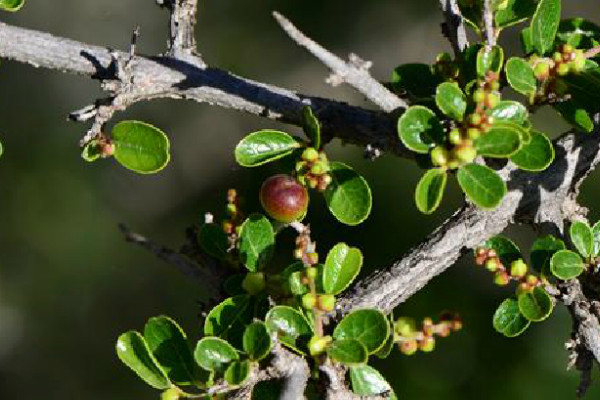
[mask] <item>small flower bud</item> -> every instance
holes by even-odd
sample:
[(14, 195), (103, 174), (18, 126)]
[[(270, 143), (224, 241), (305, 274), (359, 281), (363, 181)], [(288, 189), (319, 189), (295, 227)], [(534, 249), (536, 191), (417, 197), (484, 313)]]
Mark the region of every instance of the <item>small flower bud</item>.
[(332, 340), (331, 336), (319, 337), (315, 335), (310, 340), (308, 345), (311, 356), (317, 356), (324, 353), (327, 347)]
[(223, 221), (222, 226), (224, 233), (228, 235), (233, 233), (233, 225), (231, 222), (227, 221)]
[(549, 65), (545, 62), (540, 62), (535, 66), (534, 70), (534, 74), (537, 80), (542, 81), (548, 79), (548, 78), (550, 74), (550, 69)]
[(399, 345), (399, 349), (401, 353), (408, 356), (412, 355), (416, 353), (418, 349), (418, 344), (416, 340), (410, 339), (412, 340), (406, 340), (402, 341)]
[(525, 280), (530, 286), (534, 287), (538, 285), (539, 283), (539, 279), (534, 275), (528, 275)]
[(478, 89), (474, 92), (473, 97), (473, 101), (477, 103), (483, 103), (485, 100), (486, 96), (486, 92), (482, 89)]
[(504, 271), (500, 271), (495, 274), (494, 281), (494, 283), (499, 286), (505, 286), (509, 284), (510, 280), (510, 278), (508, 274)]
[(412, 337), (416, 331), (416, 324), (414, 319), (407, 317), (399, 317), (394, 324), (394, 329), (397, 334), (403, 337)]
[(319, 157), (319, 153), (318, 152), (315, 148), (309, 147), (304, 150), (302, 154), (302, 159), (307, 162), (311, 163), (317, 161)]
[(308, 293), (302, 296), (302, 304), (305, 309), (310, 310), (311, 310), (316, 307), (317, 303), (317, 298), (314, 294), (310, 293)]
[(491, 272), (494, 272), (498, 270), (501, 264), (500, 263), (499, 259), (496, 257), (491, 257), (493, 258), (488, 258), (488, 259), (485, 263), (485, 268)]
[(306, 276), (312, 280), (316, 279), (318, 275), (318, 269), (315, 267), (310, 267), (306, 268)]
[(460, 130), (455, 128), (450, 131), (448, 137), (451, 144), (456, 145), (460, 144), (462, 140), (462, 136)]
[(317, 264), (318, 262), (318, 253), (314, 253), (307, 253), (307, 263), (311, 265)]
[(557, 69), (557, 74), (560, 76), (564, 76), (568, 74), (569, 74), (570, 70), (569, 64), (563, 63), (559, 65)]
[(436, 340), (432, 337), (426, 337), (424, 338), (418, 342), (418, 346), (421, 351), (426, 352), (432, 352), (435, 348)]
[(335, 297), (332, 295), (319, 295), (318, 298), (319, 307), (322, 311), (329, 312), (333, 311), (335, 307)]
[(297, 259), (302, 259), (304, 254), (304, 250), (301, 248), (299, 248), (294, 250), (294, 258)]
[(480, 114), (478, 113), (474, 113), (470, 115), (469, 120), (469, 121), (472, 125), (477, 126), (481, 124), (482, 120), (482, 118)]
[(462, 145), (456, 148), (455, 148), (453, 152), (456, 158), (460, 161), (464, 163), (471, 163), (477, 156), (477, 152), (475, 148), (472, 146)]
[(431, 160), (434, 165), (439, 166), (444, 166), (447, 164), (448, 160), (448, 152), (444, 147), (440, 146), (436, 146), (431, 152)]
[(161, 395), (161, 400), (179, 400), (180, 398), (180, 390), (177, 388), (172, 388), (165, 390)]
[(520, 278), (524, 277), (527, 273), (528, 269), (527, 264), (521, 259), (520, 259), (513, 261), (511, 264), (511, 276), (515, 277), (516, 278)]
[(226, 210), (228, 215), (231, 216), (235, 216), (237, 213), (237, 207), (235, 204), (231, 203), (230, 203), (228, 204), (227, 205), (227, 210)]
[(471, 140), (475, 140), (477, 139), (481, 136), (482, 132), (480, 129), (476, 128), (468, 128), (467, 133), (468, 138)]

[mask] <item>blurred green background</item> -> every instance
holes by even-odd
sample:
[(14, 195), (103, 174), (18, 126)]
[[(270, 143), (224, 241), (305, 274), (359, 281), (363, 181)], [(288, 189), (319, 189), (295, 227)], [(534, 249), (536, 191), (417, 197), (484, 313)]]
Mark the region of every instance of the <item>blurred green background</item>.
[[(161, 314), (172, 315), (195, 338), (199, 336), (202, 288), (142, 250), (124, 242), (117, 229), (119, 221), (163, 243), (177, 247), (183, 240), (183, 229), (211, 210), (222, 216), (225, 189), (235, 186), (255, 206), (259, 183), (276, 169), (243, 170), (234, 164), (232, 149), (244, 134), (259, 128), (279, 126), (269, 121), (191, 102), (159, 101), (137, 105), (115, 119), (134, 118), (153, 123), (168, 132), (172, 139), (172, 162), (164, 172), (155, 176), (141, 176), (125, 171), (111, 160), (88, 165), (81, 160), (77, 142), (88, 126), (66, 122), (66, 114), (93, 101), (100, 93), (97, 82), (5, 61), (0, 70), (0, 135), (6, 148), (0, 166), (0, 399), (141, 399), (158, 397), (117, 360), (113, 342), (122, 331), (142, 328), (147, 318)], [(384, 81), (398, 63), (433, 61), (438, 52), (450, 49), (440, 34), (437, 0), (217, 0), (202, 0), (197, 35), (200, 49), (209, 64), (252, 78), (318, 95), (333, 97), (369, 107), (365, 100), (346, 87), (332, 88), (323, 83), (329, 71), (287, 39), (269, 14), (277, 9), (317, 40), (340, 55), (355, 52), (374, 63), (373, 73)], [(396, 352), (387, 361), (375, 363), (389, 379), (401, 399), (573, 399), (579, 375), (565, 371), (566, 353), (562, 347), (570, 332), (570, 320), (561, 306), (547, 322), (533, 326), (522, 338), (508, 340), (493, 331), (490, 320), (498, 303), (512, 291), (495, 287), (489, 274), (475, 267), (471, 258), (465, 258), (395, 312), (420, 318), (449, 308), (463, 314), (465, 330), (440, 341), (434, 354), (405, 357)], [(368, 270), (389, 265), (429, 233), (461, 204), (456, 188), (445, 199), (444, 208), (433, 216), (421, 216), (413, 206), (412, 193), (420, 172), (413, 164), (387, 155), (372, 163), (362, 160), (361, 149), (334, 143), (329, 151), (332, 157), (348, 162), (367, 177), (373, 189), (375, 206), (371, 217), (361, 227), (347, 228), (335, 223), (320, 201), (313, 201), (309, 216), (322, 252), (338, 240), (362, 247)], [(30, 1), (20, 13), (0, 16), (3, 21), (99, 45), (127, 50), (133, 27), (141, 25), (140, 52), (153, 55), (165, 50), (168, 16), (150, 0), (103, 1), (87, 0)], [(565, 16), (579, 15), (598, 20), (596, 1), (564, 1)], [(598, 177), (595, 173), (584, 186), (581, 203), (592, 208), (598, 206)], [(566, 127), (550, 113), (542, 111), (537, 125), (555, 134)], [(532, 240), (532, 230), (512, 227), (510, 234), (527, 249)], [(516, 29), (506, 32), (502, 41), (514, 52), (517, 42)], [(587, 398), (599, 398), (600, 384), (596, 383)], [(600, 207), (591, 212), (592, 220), (600, 217)]]

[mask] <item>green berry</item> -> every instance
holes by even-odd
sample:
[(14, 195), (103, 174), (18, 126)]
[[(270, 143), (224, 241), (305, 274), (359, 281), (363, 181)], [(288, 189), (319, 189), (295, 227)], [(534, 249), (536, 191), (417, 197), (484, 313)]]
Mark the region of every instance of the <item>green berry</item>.
[(229, 216), (233, 216), (237, 214), (237, 206), (234, 204), (228, 204), (227, 207), (227, 213)]
[(570, 69), (569, 64), (563, 63), (562, 63), (558, 66), (557, 70), (557, 74), (560, 76), (564, 76), (567, 75), (570, 71)]
[(561, 63), (563, 61), (563, 57), (562, 53), (558, 52), (554, 52), (552, 58), (555, 63)]
[(424, 352), (432, 352), (435, 348), (436, 340), (432, 337), (425, 337), (418, 343), (419, 349)]
[(494, 93), (489, 93), (486, 99), (486, 106), (489, 108), (493, 108), (495, 107), (499, 104), (500, 100), (500, 96), (498, 94)]
[(394, 323), (394, 329), (397, 334), (403, 337), (412, 337), (416, 331), (416, 324), (414, 318), (405, 317), (401, 317)]
[(482, 120), (482, 118), (480, 114), (476, 113), (470, 115), (469, 120), (472, 125), (477, 126), (481, 124)]
[(264, 290), (266, 286), (265, 275), (261, 272), (251, 272), (247, 274), (242, 283), (242, 288), (247, 292), (252, 295), (258, 294)]
[(331, 336), (319, 337), (315, 335), (310, 340), (308, 344), (309, 349), (311, 356), (316, 356), (320, 355), (324, 353), (327, 347), (332, 340)]
[(491, 83), (491, 89), (494, 91), (499, 91), (500, 89), (500, 83), (496, 80)]
[(311, 170), (311, 174), (316, 175), (321, 175), (325, 173), (329, 170), (327, 163), (321, 161), (317, 161), (312, 165)]
[(564, 54), (568, 54), (574, 52), (575, 50), (572, 45), (567, 44), (563, 44), (562, 47), (562, 53)]
[(477, 155), (477, 151), (476, 150), (473, 146), (469, 145), (463, 145), (459, 147), (454, 149), (454, 154), (458, 160), (464, 163), (470, 163), (475, 159)]
[(526, 278), (525, 282), (532, 286), (537, 286), (539, 282), (539, 279), (534, 275), (528, 275)]
[(469, 128), (467, 131), (467, 135), (470, 140), (474, 140), (478, 139), (481, 135), (482, 133), (480, 129), (476, 128)]
[(450, 131), (448, 137), (451, 144), (456, 145), (460, 144), (462, 141), (462, 135), (459, 129), (455, 128)]
[(315, 148), (309, 147), (304, 150), (302, 154), (302, 159), (307, 162), (314, 162), (319, 158), (319, 154), (317, 150)]
[(436, 146), (431, 152), (431, 160), (434, 165), (439, 166), (444, 166), (447, 164), (448, 160), (448, 152), (445, 148), (441, 146)]
[(497, 258), (493, 257), (494, 258), (489, 258), (485, 263), (485, 268), (491, 272), (494, 272), (498, 270), (500, 266), (500, 262)]
[(302, 304), (305, 309), (310, 310), (315, 308), (317, 304), (317, 298), (314, 294), (310, 293), (306, 293), (302, 298)]
[(475, 101), (477, 103), (482, 103), (485, 101), (486, 93), (483, 89), (478, 89), (474, 92), (473, 97), (473, 101)]
[(503, 271), (498, 271), (500, 272), (497, 272), (494, 278), (494, 283), (499, 286), (504, 286), (508, 285), (510, 281), (510, 277), (507, 273)]
[(534, 70), (534, 74), (537, 80), (544, 80), (548, 78), (550, 73), (550, 69), (549, 65), (545, 62), (540, 62), (535, 66)]
[(527, 274), (528, 268), (527, 264), (521, 259), (520, 259), (513, 261), (511, 264), (511, 276), (515, 277), (516, 278), (521, 278), (525, 276)]
[(320, 295), (318, 298), (319, 307), (322, 311), (329, 312), (333, 311), (335, 307), (335, 297), (332, 295), (329, 294), (325, 295)]
[(310, 267), (306, 269), (306, 276), (313, 280), (317, 278), (318, 274), (318, 269), (315, 267)]
[(577, 50), (575, 54), (575, 59), (571, 64), (571, 66), (574, 72), (582, 72), (585, 68), (586, 62), (586, 58), (582, 50)]
[(418, 344), (416, 340), (412, 339), (413, 340), (408, 340), (402, 341), (399, 345), (399, 349), (401, 353), (410, 356), (416, 353), (418, 349)]

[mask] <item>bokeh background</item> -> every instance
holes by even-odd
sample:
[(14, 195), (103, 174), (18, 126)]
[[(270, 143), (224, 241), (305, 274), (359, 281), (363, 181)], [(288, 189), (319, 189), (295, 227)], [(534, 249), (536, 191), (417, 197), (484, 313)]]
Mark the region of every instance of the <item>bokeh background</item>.
[[(66, 115), (101, 95), (96, 81), (3, 61), (0, 71), (0, 134), (6, 150), (0, 162), (0, 399), (157, 399), (157, 393), (147, 387), (116, 359), (113, 342), (122, 331), (142, 328), (147, 318), (161, 314), (172, 315), (196, 339), (200, 331), (199, 305), (203, 289), (141, 249), (125, 243), (116, 228), (119, 221), (173, 248), (182, 242), (184, 229), (210, 210), (222, 216), (225, 189), (236, 186), (254, 207), (260, 182), (277, 168), (246, 170), (235, 166), (232, 152), (237, 140), (255, 129), (279, 126), (267, 120), (195, 103), (164, 101), (141, 104), (116, 117), (142, 119), (163, 128), (172, 138), (173, 161), (162, 174), (142, 177), (126, 171), (110, 160), (88, 165), (81, 160), (77, 142), (88, 126), (66, 122)], [(371, 107), (348, 87), (330, 88), (323, 82), (329, 71), (284, 36), (270, 15), (277, 9), (327, 47), (339, 54), (354, 52), (374, 62), (373, 73), (384, 81), (396, 65), (407, 62), (431, 62), (438, 52), (450, 49), (440, 34), (437, 0), (218, 0), (201, 0), (197, 38), (206, 62), (244, 76), (296, 89), (305, 93), (332, 97)], [(402, 399), (571, 399), (578, 381), (577, 373), (565, 371), (566, 354), (562, 347), (571, 330), (567, 312), (560, 306), (548, 321), (533, 326), (523, 337), (509, 340), (494, 332), (490, 321), (495, 308), (512, 290), (494, 287), (491, 275), (475, 267), (468, 257), (434, 281), (395, 312), (420, 318), (451, 308), (464, 316), (465, 330), (439, 342), (434, 354), (405, 357), (396, 352), (385, 362), (376, 362)], [(367, 270), (386, 266), (420, 241), (461, 204), (455, 185), (446, 197), (443, 208), (432, 217), (418, 214), (411, 196), (421, 171), (411, 163), (387, 155), (372, 163), (362, 159), (361, 149), (334, 142), (329, 151), (332, 157), (350, 163), (370, 181), (376, 202), (371, 217), (362, 226), (350, 228), (337, 225), (319, 200), (312, 203), (309, 216), (322, 252), (338, 240), (363, 248)], [(140, 52), (152, 55), (165, 51), (168, 15), (150, 0), (101, 1), (87, 0), (30, 1), (20, 13), (0, 16), (3, 21), (99, 45), (127, 50), (133, 27), (141, 25)], [(598, 1), (564, 1), (566, 16), (583, 15), (598, 22)], [(581, 202), (592, 208), (591, 219), (599, 218), (598, 174), (593, 174), (584, 186)], [(539, 126), (555, 135), (566, 128), (552, 113), (543, 111), (535, 118)], [(515, 226), (509, 232), (525, 249), (531, 244), (533, 231)], [(512, 52), (517, 48), (517, 30), (509, 30), (502, 39)], [(598, 381), (586, 397), (600, 397)]]

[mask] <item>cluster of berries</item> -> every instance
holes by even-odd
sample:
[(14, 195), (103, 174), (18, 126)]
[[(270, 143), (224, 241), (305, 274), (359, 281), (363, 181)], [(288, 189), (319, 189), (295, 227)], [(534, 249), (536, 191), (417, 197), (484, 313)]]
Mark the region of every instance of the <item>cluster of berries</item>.
[(506, 286), (512, 281), (518, 282), (517, 293), (531, 292), (536, 287), (542, 284), (537, 276), (528, 273), (528, 266), (522, 259), (518, 259), (512, 262), (509, 269), (503, 265), (495, 250), (483, 248), (478, 248), (475, 254), (476, 258), (475, 260), (477, 265), (482, 265), (491, 272), (495, 274), (494, 283), (500, 286)]
[(297, 162), (295, 167), (298, 180), (301, 184), (310, 188), (320, 191), (325, 191), (332, 181), (330, 173), (329, 163), (325, 153), (317, 151), (315, 148), (309, 147), (304, 150), (302, 154), (302, 160)]
[(567, 88), (565, 84), (557, 78), (566, 76), (571, 73), (580, 73), (585, 69), (586, 61), (586, 56), (583, 50), (575, 48), (568, 44), (563, 44), (558, 47), (557, 51), (554, 52), (551, 58), (541, 58), (535, 55), (530, 58), (530, 62), (533, 68), (535, 77), (541, 84), (540, 89), (534, 100), (536, 102), (541, 102), (552, 99), (557, 96), (561, 97), (565, 95)]
[(414, 318), (402, 317), (397, 320), (394, 325), (394, 340), (398, 345), (400, 352), (406, 355), (413, 355), (419, 350), (426, 352), (430, 352), (434, 350), (436, 342), (436, 336), (443, 337), (449, 336), (453, 331), (456, 332), (462, 329), (462, 320), (458, 315), (451, 313), (443, 313), (440, 317), (440, 321), (436, 324), (432, 319), (428, 317), (423, 320), (420, 329), (417, 329)]
[(225, 233), (228, 236), (231, 248), (235, 247), (239, 233), (240, 228), (245, 218), (243, 214), (241, 213), (239, 204), (240, 200), (236, 190), (230, 188), (227, 192), (227, 202), (226, 211), (228, 218), (222, 222), (222, 228)]

